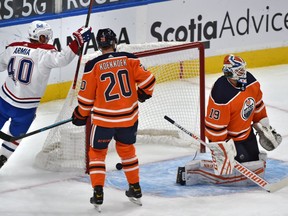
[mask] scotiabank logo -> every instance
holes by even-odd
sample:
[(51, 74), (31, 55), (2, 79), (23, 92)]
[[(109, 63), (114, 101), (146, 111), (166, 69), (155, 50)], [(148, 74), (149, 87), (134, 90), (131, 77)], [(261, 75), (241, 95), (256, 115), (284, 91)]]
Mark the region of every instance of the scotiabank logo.
[(259, 14), (252, 14), (250, 9), (248, 8), (244, 16), (238, 17), (232, 16), (228, 10), (226, 13), (223, 20), (219, 20), (209, 21), (203, 22), (203, 15), (198, 15), (197, 19), (191, 19), (187, 26), (183, 25), (176, 27), (169, 27), (165, 29), (162, 27), (163, 23), (159, 21), (154, 22), (151, 27), (150, 31), (151, 35), (159, 41), (186, 41), (188, 42), (203, 41), (220, 38), (224, 36), (239, 36), (248, 35), (252, 33), (267, 33), (273, 31), (280, 31), (288, 29), (288, 11), (285, 13), (276, 12), (272, 14), (273, 13), (269, 13), (270, 9), (268, 5), (266, 8), (267, 13)]

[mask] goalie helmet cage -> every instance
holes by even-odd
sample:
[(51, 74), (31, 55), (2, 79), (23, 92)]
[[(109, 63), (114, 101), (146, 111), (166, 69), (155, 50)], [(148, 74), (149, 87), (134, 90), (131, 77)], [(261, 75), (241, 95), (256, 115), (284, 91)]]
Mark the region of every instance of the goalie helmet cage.
[[(156, 76), (156, 82), (153, 97), (144, 103), (139, 103), (139, 120), (137, 140), (136, 144), (145, 143), (195, 147), (204, 153), (206, 148), (184, 133), (176, 129), (164, 120), (165, 115), (170, 116), (190, 130), (199, 135), (202, 140), (205, 141), (204, 127), (205, 109), (205, 82), (204, 63), (205, 59), (204, 46), (201, 42), (184, 43), (178, 42), (158, 42), (156, 43), (134, 44), (118, 45), (117, 50), (130, 52), (135, 54), (140, 60), (142, 64)], [(73, 171), (83, 173), (86, 171), (87, 163), (87, 152), (89, 145), (87, 137), (89, 136), (89, 127), (78, 127), (69, 123), (50, 130), (41, 150), (36, 156), (35, 161), (35, 166), (44, 169), (54, 171)], [(85, 63), (90, 59), (92, 59), (102, 53), (97, 52), (90, 54), (83, 56), (79, 77), (75, 91), (70, 90), (56, 121), (60, 121), (71, 117), (74, 109), (78, 104), (76, 95), (79, 90)], [(113, 149), (114, 144), (111, 143), (108, 150)], [(70, 98), (74, 98), (73, 102)]]

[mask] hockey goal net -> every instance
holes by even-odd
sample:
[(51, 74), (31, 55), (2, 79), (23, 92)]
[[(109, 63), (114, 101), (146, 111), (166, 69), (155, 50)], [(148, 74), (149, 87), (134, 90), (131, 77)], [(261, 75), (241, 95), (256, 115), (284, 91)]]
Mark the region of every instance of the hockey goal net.
[[(144, 103), (139, 103), (139, 121), (137, 143), (150, 143), (183, 146), (195, 146), (203, 152), (205, 151), (204, 147), (169, 123), (164, 118), (165, 114), (178, 122), (184, 127), (199, 136), (204, 140), (204, 125), (205, 107), (204, 48), (202, 43), (196, 43), (163, 42), (159, 43), (150, 43), (134, 45), (119, 45), (116, 50), (130, 52), (136, 54), (140, 59), (142, 64), (156, 76), (156, 84), (153, 97)], [(35, 165), (41, 168), (54, 171), (85, 171), (86, 167), (86, 150), (89, 145), (86, 141), (86, 127), (77, 127), (70, 123), (51, 129), (44, 143), (43, 148), (36, 156)], [(85, 63), (100, 54), (96, 53), (83, 56), (77, 84), (75, 90), (71, 89), (67, 97), (56, 121), (57, 122), (70, 118), (74, 109), (77, 105), (77, 96)]]

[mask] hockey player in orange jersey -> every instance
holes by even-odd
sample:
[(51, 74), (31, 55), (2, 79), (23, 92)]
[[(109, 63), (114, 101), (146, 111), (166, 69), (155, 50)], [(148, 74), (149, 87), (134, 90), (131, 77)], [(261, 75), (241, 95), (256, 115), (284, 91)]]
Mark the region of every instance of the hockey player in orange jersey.
[(89, 172), (92, 185), (94, 192), (90, 202), (95, 205), (101, 205), (103, 202), (103, 190), (105, 179), (105, 160), (109, 143), (113, 137), (116, 142), (116, 150), (121, 159), (123, 169), (130, 187), (126, 192), (126, 196), (135, 201), (141, 204), (140, 199), (142, 195), (139, 180), (139, 167), (134, 144), (136, 141), (136, 136), (138, 124), (138, 101), (143, 102), (151, 97), (153, 92), (155, 81), (154, 75), (142, 66), (139, 59), (133, 54), (125, 52), (116, 52), (116, 46), (117, 42), (116, 35), (110, 28), (99, 30), (96, 37), (98, 48), (102, 51), (102, 55), (86, 63), (81, 86), (78, 96), (78, 105), (75, 109), (73, 115), (73, 123), (79, 126), (85, 124), (87, 118), (91, 112), (92, 124), (90, 137), (89, 164)]
[[(265, 171), (266, 152), (259, 152), (258, 143), (253, 128), (254, 127), (259, 135), (259, 142), (263, 148), (269, 151), (273, 150), (282, 142), (282, 137), (270, 125), (262, 95), (263, 96), (262, 92), (260, 88), (260, 84), (252, 74), (246, 70), (246, 63), (241, 57), (230, 54), (224, 57), (223, 71), (224, 75), (217, 79), (212, 88), (209, 98), (205, 120), (205, 134), (209, 141), (209, 145), (214, 148), (211, 153), (219, 152), (223, 155), (212, 155), (220, 158), (220, 164), (226, 161), (233, 163), (235, 159), (262, 177)], [(213, 163), (205, 161), (197, 162), (193, 161), (185, 165), (185, 169), (178, 171), (178, 183), (184, 183), (180, 176), (181, 172), (185, 171), (186, 176), (185, 183), (189, 185), (195, 184), (200, 181), (210, 183), (229, 185), (247, 185), (252, 183), (248, 179), (244, 178), (232, 168), (227, 175), (220, 176), (213, 172), (211, 167)], [(219, 143), (227, 145), (227, 149), (218, 149)], [(224, 163), (221, 167), (225, 167)]]
[(222, 141), (230, 139), (233, 139), (236, 147), (237, 154), (235, 158), (239, 163), (259, 160), (259, 150), (257, 140), (252, 128), (252, 124), (258, 130), (259, 122), (261, 128), (263, 126), (272, 132), (275, 138), (276, 142), (268, 143), (260, 143), (266, 150), (272, 150), (278, 146), (282, 140), (280, 135), (271, 127), (268, 118), (265, 105), (262, 98), (263, 94), (260, 88), (260, 84), (253, 75), (246, 70), (246, 62), (240, 57), (232, 55), (227, 55), (224, 59), (223, 71), (224, 75), (219, 78), (215, 83), (211, 91), (209, 99), (205, 121), (206, 130), (205, 133), (207, 138), (212, 142)]

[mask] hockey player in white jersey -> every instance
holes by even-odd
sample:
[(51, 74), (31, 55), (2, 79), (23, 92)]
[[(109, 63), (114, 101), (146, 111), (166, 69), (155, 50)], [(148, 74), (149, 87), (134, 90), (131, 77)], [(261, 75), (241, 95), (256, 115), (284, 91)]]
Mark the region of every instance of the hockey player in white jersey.
[[(7, 71), (8, 75), (0, 90), (0, 130), (8, 120), (11, 120), (8, 133), (13, 136), (18, 136), (27, 132), (36, 115), (36, 110), (45, 91), (49, 77), (52, 68), (62, 67), (67, 65), (74, 59), (78, 52), (79, 47), (83, 46), (83, 44), (91, 38), (91, 27), (82, 27), (73, 33), (75, 39), (59, 53), (53, 45), (47, 43), (53, 38), (53, 31), (48, 23), (41, 21), (33, 21), (30, 25), (28, 30), (29, 38), (29, 42), (15, 42), (8, 45), (4, 51), (0, 55), (0, 72)], [(18, 146), (21, 140), (11, 142), (3, 141), (0, 153), (0, 169)]]

